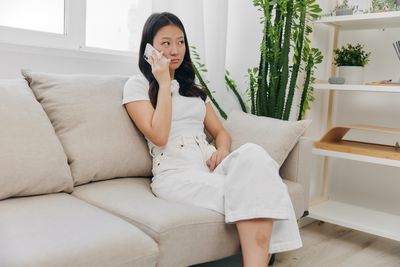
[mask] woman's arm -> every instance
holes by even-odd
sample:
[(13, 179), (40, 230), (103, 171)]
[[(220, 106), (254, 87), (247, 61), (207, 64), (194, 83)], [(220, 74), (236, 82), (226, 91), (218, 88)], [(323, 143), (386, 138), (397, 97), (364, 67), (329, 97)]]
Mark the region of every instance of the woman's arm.
[(155, 110), (149, 100), (131, 102), (125, 105), (129, 115), (139, 130), (153, 143), (158, 146), (163, 146), (167, 143), (168, 137), (170, 131), (172, 115), (171, 79), (169, 72), (169, 63), (170, 61), (164, 58), (158, 59), (154, 54), (151, 58), (152, 71), (159, 85), (159, 89), (157, 99)]
[(171, 97), (170, 88), (160, 88), (158, 95), (158, 99), (157, 104), (155, 110), (149, 100), (130, 102), (125, 105), (129, 115), (134, 122), (136, 126), (145, 136), (148, 139), (153, 143), (158, 146), (164, 146), (167, 142), (171, 124), (172, 102)]
[(222, 124), (219, 120), (210, 102), (206, 103), (206, 114), (204, 122), (206, 130), (210, 133), (215, 140), (217, 151), (213, 153), (213, 154), (207, 162), (208, 166), (212, 172), (219, 164), (229, 153), (231, 145), (231, 138), (228, 132), (224, 128)]

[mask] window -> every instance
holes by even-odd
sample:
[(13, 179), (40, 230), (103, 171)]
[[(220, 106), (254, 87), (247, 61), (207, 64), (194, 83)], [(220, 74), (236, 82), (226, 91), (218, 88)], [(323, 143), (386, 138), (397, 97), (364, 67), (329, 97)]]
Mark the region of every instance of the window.
[(140, 43), (141, 31), (145, 21), (151, 12), (151, 0), (116, 0), (112, 1), (108, 0), (87, 0), (86, 11), (86, 46), (100, 48), (125, 51), (138, 51)]
[(53, 33), (64, 34), (64, 0), (0, 0), (0, 25), (17, 28)]
[(84, 51), (126, 55), (139, 50), (141, 31), (145, 21), (152, 11), (152, 0), (147, 0), (0, 0), (0, 42), (8, 43), (43, 47), (60, 48)]

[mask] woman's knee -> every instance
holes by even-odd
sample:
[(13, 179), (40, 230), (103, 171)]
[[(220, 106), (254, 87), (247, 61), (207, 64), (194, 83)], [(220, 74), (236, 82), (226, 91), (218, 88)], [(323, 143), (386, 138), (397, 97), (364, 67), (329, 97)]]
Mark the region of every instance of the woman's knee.
[(276, 161), (272, 158), (268, 152), (262, 147), (261, 146), (254, 143), (245, 143), (237, 150), (240, 151), (240, 155), (248, 160), (255, 162), (259, 161), (260, 160), (274, 163), (274, 165), (277, 165)]
[(252, 158), (253, 157), (257, 158), (264, 157), (270, 157), (266, 150), (262, 147), (261, 146), (254, 143), (246, 143), (242, 145), (239, 150), (243, 156)]

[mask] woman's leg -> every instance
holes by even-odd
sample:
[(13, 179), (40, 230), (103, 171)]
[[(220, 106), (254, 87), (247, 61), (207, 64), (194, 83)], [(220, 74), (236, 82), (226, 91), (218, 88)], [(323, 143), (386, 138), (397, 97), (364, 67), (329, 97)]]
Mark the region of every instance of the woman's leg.
[(241, 246), (243, 258), (243, 263), (244, 267), (266, 267), (269, 261), (270, 256), (269, 252), (269, 248), (271, 237), (273, 221), (272, 219), (253, 219), (249, 220), (236, 221), (236, 225), (238, 230)]

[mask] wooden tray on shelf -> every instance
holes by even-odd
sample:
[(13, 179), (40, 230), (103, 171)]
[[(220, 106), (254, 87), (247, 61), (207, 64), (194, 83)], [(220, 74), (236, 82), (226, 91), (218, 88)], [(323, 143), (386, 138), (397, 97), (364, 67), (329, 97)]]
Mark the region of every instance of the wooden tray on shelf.
[(343, 140), (343, 138), (347, 132), (353, 129), (383, 133), (396, 134), (400, 135), (400, 129), (389, 128), (369, 126), (363, 125), (341, 125), (333, 128), (325, 134), (325, 135), (320, 141), (314, 142), (314, 147), (325, 150), (335, 151), (340, 152), (381, 158), (395, 160), (400, 160), (400, 148), (398, 143), (394, 144), (393, 146), (389, 145), (369, 143), (365, 142), (347, 140)]

